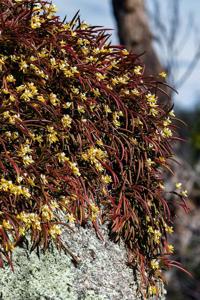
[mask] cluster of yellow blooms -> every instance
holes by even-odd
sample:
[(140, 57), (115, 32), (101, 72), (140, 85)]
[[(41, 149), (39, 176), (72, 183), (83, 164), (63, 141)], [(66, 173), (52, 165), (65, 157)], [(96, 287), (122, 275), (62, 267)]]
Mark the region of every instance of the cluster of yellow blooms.
[(112, 182), (112, 180), (111, 176), (107, 175), (102, 175), (101, 178), (103, 183), (108, 184)]
[(39, 216), (37, 214), (33, 213), (27, 213), (23, 211), (21, 213), (17, 215), (17, 219), (22, 222), (24, 226), (20, 228), (20, 234), (23, 234), (24, 235), (27, 230), (31, 227), (35, 228), (33, 229), (41, 230), (41, 220)]
[(21, 119), (20, 120), (20, 116), (19, 114), (15, 114), (15, 113), (11, 115), (11, 111), (5, 111), (2, 113), (2, 117), (10, 124), (14, 125), (16, 122), (16, 121), (20, 121)]
[(160, 231), (156, 229), (155, 230), (152, 226), (148, 226), (148, 233), (152, 235), (152, 238), (155, 243), (158, 244), (160, 243), (160, 239), (162, 235)]
[(148, 288), (148, 294), (151, 295), (155, 295), (159, 292), (158, 287), (154, 285), (150, 285)]
[(53, 126), (47, 126), (47, 132), (48, 130), (47, 139), (50, 145), (51, 144), (58, 142), (59, 140), (57, 131), (55, 130)]
[(120, 117), (124, 116), (123, 115), (123, 112), (121, 111), (117, 112), (114, 112), (113, 115), (113, 123), (115, 127), (120, 127), (121, 126), (120, 119), (119, 121)]
[(91, 164), (95, 166), (96, 170), (100, 172), (104, 171), (104, 169), (102, 165), (98, 160), (105, 161), (107, 157), (107, 153), (101, 149), (100, 148), (90, 147), (88, 150), (83, 153), (82, 154), (82, 158), (86, 161), (90, 162)]
[(100, 211), (98, 207), (99, 206), (96, 206), (93, 202), (90, 206), (91, 212), (92, 210), (91, 221), (95, 221), (96, 220), (98, 215)]
[(35, 161), (33, 159), (32, 157), (33, 156), (29, 154), (32, 153), (33, 150), (30, 147), (30, 141), (27, 139), (25, 143), (26, 144), (21, 144), (18, 152), (19, 157), (21, 157), (25, 166), (27, 166)]
[(49, 235), (50, 233), (51, 237), (55, 239), (57, 236), (61, 235), (62, 231), (60, 226), (56, 224), (55, 224), (51, 226), (49, 230)]
[(155, 94), (148, 93), (146, 96), (147, 102), (150, 108), (151, 109), (149, 111), (150, 115), (154, 116), (158, 115), (158, 111), (157, 109), (158, 105), (157, 102), (157, 98)]
[[(36, 14), (32, 15), (31, 22), (31, 28), (34, 29), (40, 28), (43, 22), (44, 24), (45, 20), (41, 15), (38, 14), (42, 13), (46, 15), (44, 16), (48, 19), (52, 19), (54, 16), (57, 9), (55, 5), (51, 4), (52, 5), (43, 5), (43, 7), (40, 5), (35, 6), (33, 11)], [(22, 0), (15, 0), (15, 2), (22, 2)]]
[(75, 162), (71, 162), (69, 158), (67, 157), (66, 156), (64, 152), (60, 153), (57, 154), (58, 160), (60, 163), (64, 163), (67, 162), (71, 169), (74, 175), (80, 176), (81, 175), (78, 166), (77, 168), (77, 163)]
[(155, 270), (159, 269), (159, 261), (155, 259), (154, 258), (151, 262), (151, 267), (154, 271)]
[(143, 67), (141, 66), (136, 66), (134, 69), (134, 73), (137, 75), (142, 75)]
[(0, 190), (6, 192), (8, 192), (16, 196), (22, 196), (26, 198), (30, 198), (31, 196), (31, 194), (28, 188), (23, 186), (14, 184), (11, 180), (6, 180), (5, 178), (1, 178), (0, 181)]

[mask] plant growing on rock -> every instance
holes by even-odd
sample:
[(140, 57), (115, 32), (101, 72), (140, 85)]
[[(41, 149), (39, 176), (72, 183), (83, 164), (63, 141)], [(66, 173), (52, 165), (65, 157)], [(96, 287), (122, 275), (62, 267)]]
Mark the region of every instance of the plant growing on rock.
[[(167, 234), (173, 232), (168, 203), (165, 197), (162, 173), (163, 168), (168, 168), (168, 161), (173, 155), (171, 145), (174, 138), (173, 111), (166, 112), (158, 105), (157, 92), (162, 90), (162, 81), (143, 76), (144, 67), (137, 56), (120, 47), (110, 45), (108, 41), (109, 35), (102, 28), (90, 26), (80, 20), (76, 15), (71, 22), (61, 21), (55, 14), (55, 7), (47, 1), (31, 0), (2, 0), (0, 4), (0, 95), (0, 149), (0, 262), (2, 267), (5, 259), (12, 265), (12, 252), (23, 237), (30, 235), (32, 250), (36, 247), (46, 250), (51, 240), (60, 248), (64, 247), (61, 236), (62, 230), (73, 222), (80, 224), (92, 223), (99, 235), (101, 222), (109, 221), (111, 238), (117, 241), (123, 240), (128, 248), (130, 266), (140, 266), (143, 282), (151, 293), (158, 293), (155, 286), (156, 278), (161, 278), (161, 269), (173, 264), (166, 257), (173, 250), (167, 241)], [(186, 192), (176, 192), (185, 205)]]

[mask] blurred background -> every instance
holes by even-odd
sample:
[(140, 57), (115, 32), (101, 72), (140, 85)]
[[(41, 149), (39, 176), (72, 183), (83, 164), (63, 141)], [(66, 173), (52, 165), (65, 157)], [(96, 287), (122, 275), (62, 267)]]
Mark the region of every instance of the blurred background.
[[(160, 0), (103, 0), (99, 1), (85, 0), (52, 0), (57, 7), (62, 20), (66, 15), (68, 20), (72, 19), (76, 12), (80, 10), (81, 19), (93, 25), (100, 25), (110, 30), (112, 44), (121, 44), (139, 54), (144, 53), (142, 59), (146, 66), (145, 74), (157, 74), (164, 70), (168, 74), (166, 82), (176, 89), (178, 93), (166, 89), (171, 96), (176, 116), (185, 122), (178, 131), (179, 136), (187, 141), (175, 145), (176, 158), (180, 164), (173, 164), (174, 176), (167, 176), (166, 183), (168, 189), (173, 188), (176, 182), (182, 182), (187, 189), (190, 196), (190, 213), (185, 214), (180, 207), (174, 205), (175, 215), (175, 233), (172, 241), (176, 248), (173, 259), (182, 263), (184, 267), (193, 274), (193, 279), (176, 269), (170, 271), (165, 275), (168, 283), (168, 290), (167, 299), (172, 300), (200, 300), (200, 20), (199, 16), (200, 6), (200, 0), (170, 0), (166, 1)], [(169, 101), (163, 98), (163, 102)]]

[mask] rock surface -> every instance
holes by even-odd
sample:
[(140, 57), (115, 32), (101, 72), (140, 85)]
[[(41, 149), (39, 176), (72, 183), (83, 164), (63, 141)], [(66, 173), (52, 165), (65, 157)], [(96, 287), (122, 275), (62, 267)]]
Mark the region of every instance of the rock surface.
[[(104, 231), (104, 241), (99, 240), (92, 229), (88, 229), (74, 227), (74, 233), (64, 232), (64, 238), (71, 250), (81, 260), (77, 267), (73, 263), (70, 256), (59, 252), (55, 249), (45, 254), (41, 254), (39, 259), (35, 252), (30, 253), (26, 250), (22, 248), (16, 249), (14, 253), (14, 261), (15, 273), (11, 272), (9, 266), (4, 269), (0, 269), (0, 299), (5, 300), (95, 300), (137, 300), (142, 299), (137, 291), (137, 283), (134, 279), (132, 270), (126, 266), (126, 251), (123, 245), (118, 245), (109, 240), (106, 231)], [(161, 297), (158, 299), (165, 299)]]

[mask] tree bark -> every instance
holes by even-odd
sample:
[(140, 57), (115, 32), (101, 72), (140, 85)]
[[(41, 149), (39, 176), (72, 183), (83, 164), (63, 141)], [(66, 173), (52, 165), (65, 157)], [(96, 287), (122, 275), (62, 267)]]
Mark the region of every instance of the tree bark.
[(146, 75), (156, 75), (160, 73), (163, 69), (158, 57), (153, 48), (152, 44), (153, 40), (151, 32), (149, 28), (148, 18), (146, 12), (145, 7), (144, 0), (112, 0), (114, 13), (117, 22), (118, 28), (118, 33), (121, 44), (125, 46), (129, 50), (133, 50), (137, 54), (145, 53), (141, 58), (145, 64), (145, 71)]

